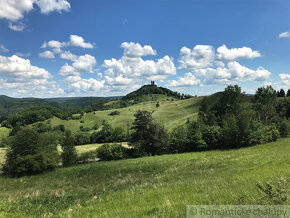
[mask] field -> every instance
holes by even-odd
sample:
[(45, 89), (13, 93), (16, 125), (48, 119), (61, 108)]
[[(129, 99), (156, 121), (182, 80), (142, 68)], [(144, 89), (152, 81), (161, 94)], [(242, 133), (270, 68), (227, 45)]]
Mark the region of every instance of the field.
[(276, 177), (290, 178), (290, 138), (285, 138), (272, 143), (234, 150), (212, 151), (160, 156), (87, 164), (66, 168), (60, 168), (54, 171), (31, 177), (13, 178), (0, 177), (0, 217), (39, 217), (43, 216), (66, 217), (185, 217), (186, 205), (191, 204), (256, 204), (262, 196), (256, 186), (257, 181), (264, 183)]
[(2, 139), (8, 136), (10, 131), (8, 128), (4, 127), (0, 127), (0, 141), (1, 143)]
[[(130, 126), (134, 120), (134, 114), (139, 110), (154, 111), (153, 115), (154, 119), (166, 128), (171, 129), (178, 125), (183, 124), (187, 121), (187, 119), (193, 120), (197, 118), (198, 106), (200, 98), (193, 98), (185, 100), (177, 100), (173, 101), (169, 100), (163, 98), (159, 100), (160, 104), (160, 107), (156, 107), (156, 101), (150, 101), (130, 106), (125, 108), (93, 112), (84, 114), (83, 118), (80, 120), (73, 120), (65, 121), (58, 118), (54, 118), (49, 121), (52, 127), (62, 124), (73, 132), (79, 130), (80, 126), (92, 128), (96, 123), (101, 126), (103, 119), (110, 123), (114, 127), (121, 127), (125, 129), (127, 128), (127, 120)], [(120, 111), (120, 115), (109, 116), (110, 113), (116, 110)]]

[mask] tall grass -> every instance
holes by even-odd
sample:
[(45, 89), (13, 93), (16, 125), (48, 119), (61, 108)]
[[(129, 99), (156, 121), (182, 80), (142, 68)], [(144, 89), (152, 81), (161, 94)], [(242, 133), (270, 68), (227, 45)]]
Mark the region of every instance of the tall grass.
[(277, 142), (233, 150), (201, 152), (140, 158), (80, 165), (68, 168), (60, 168), (52, 172), (30, 177), (16, 178), (10, 178), (0, 177), (0, 217), (39, 217), (43, 216), (70, 217), (185, 217), (186, 205), (191, 204), (256, 204), (262, 196), (255, 183), (263, 183), (275, 177), (290, 178), (290, 138), (284, 138)]

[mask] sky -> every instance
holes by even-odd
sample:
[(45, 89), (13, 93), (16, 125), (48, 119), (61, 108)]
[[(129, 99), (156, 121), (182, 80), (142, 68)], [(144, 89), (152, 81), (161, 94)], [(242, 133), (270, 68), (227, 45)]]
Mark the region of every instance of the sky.
[(287, 91), (290, 87), (290, 1), (284, 0), (135, 0), (0, 0), (0, 95), (7, 95), (13, 97), (55, 97), (78, 96), (117, 96), (126, 94), (153, 80), (160, 86), (191, 95), (208, 95), (222, 90), (228, 85), (238, 84), (246, 93), (253, 94), (258, 87), (271, 85), (276, 89), (283, 88)]

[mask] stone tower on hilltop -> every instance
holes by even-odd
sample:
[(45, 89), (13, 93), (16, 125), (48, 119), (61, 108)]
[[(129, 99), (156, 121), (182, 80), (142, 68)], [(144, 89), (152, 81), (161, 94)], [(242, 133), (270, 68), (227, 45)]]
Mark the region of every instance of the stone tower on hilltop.
[(156, 86), (155, 81), (151, 81), (151, 86), (156, 87), (157, 87), (157, 84)]

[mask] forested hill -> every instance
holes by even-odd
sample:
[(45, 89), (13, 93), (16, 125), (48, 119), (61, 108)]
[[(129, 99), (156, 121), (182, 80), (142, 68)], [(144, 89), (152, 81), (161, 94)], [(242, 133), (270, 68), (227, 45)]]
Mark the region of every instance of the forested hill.
[(82, 108), (88, 105), (100, 102), (105, 103), (114, 100), (120, 99), (122, 97), (86, 97), (52, 98), (48, 98), (44, 99), (36, 98), (14, 98), (3, 95), (0, 95), (0, 122), (1, 122), (9, 117), (9, 115), (14, 114), (21, 111), (35, 107), (53, 107), (64, 110), (74, 110)]
[(182, 97), (186, 99), (191, 97), (190, 95), (186, 95), (176, 92), (173, 91), (169, 89), (152, 85), (145, 85), (140, 88), (139, 89), (128, 94), (124, 97), (121, 99), (126, 100), (132, 100), (144, 95), (156, 94), (160, 94), (165, 95), (176, 98), (178, 98)]

